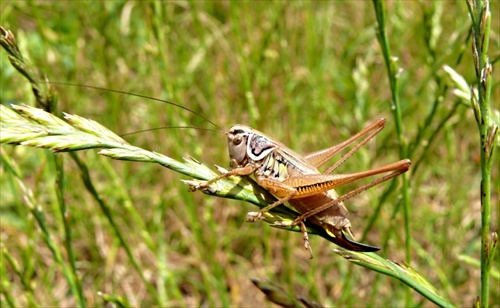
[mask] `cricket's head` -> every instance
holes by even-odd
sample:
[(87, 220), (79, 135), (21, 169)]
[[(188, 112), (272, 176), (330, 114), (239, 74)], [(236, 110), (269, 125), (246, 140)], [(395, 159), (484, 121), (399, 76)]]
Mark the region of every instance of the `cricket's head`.
[(235, 168), (243, 166), (248, 162), (247, 148), (249, 137), (251, 134), (252, 128), (242, 125), (232, 125), (226, 134), (228, 139), (228, 149), (230, 157), (230, 162), (231, 168)]
[(243, 167), (244, 166), (251, 162), (257, 162), (263, 160), (269, 153), (275, 149), (276, 145), (277, 144), (263, 134), (247, 126), (238, 124), (230, 127), (229, 131), (226, 133), (228, 140), (228, 147), (231, 163), (231, 168)]

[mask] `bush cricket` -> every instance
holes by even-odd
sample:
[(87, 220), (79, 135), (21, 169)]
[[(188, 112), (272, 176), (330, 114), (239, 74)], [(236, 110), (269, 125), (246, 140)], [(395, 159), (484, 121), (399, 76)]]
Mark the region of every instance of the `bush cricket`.
[[(299, 225), (304, 236), (304, 245), (309, 251), (312, 259), (313, 255), (309, 242), (305, 224), (306, 219), (322, 228), (332, 237), (337, 239), (336, 243), (345, 248), (357, 251), (375, 251), (379, 248), (358, 243), (346, 237), (344, 232), (354, 239), (350, 223), (347, 218), (348, 212), (343, 202), (369, 188), (391, 179), (407, 171), (411, 164), (410, 160), (406, 159), (381, 167), (366, 171), (348, 174), (330, 174), (362, 146), (382, 130), (386, 120), (382, 118), (362, 130), (347, 140), (337, 145), (302, 156), (298, 154), (281, 143), (252, 128), (242, 125), (234, 125), (225, 133), (228, 139), (228, 145), (231, 170), (211, 180), (192, 186), (190, 190), (207, 189), (209, 185), (223, 178), (236, 175), (243, 176), (253, 175), (257, 183), (279, 199), (257, 212), (248, 213), (247, 221), (252, 222), (257, 220), (266, 212), (277, 206), (287, 202), (301, 214), (293, 221), (292, 225)], [(371, 176), (386, 173), (390, 173), (340, 196), (335, 192), (334, 188)], [(319, 172), (317, 168), (323, 165), (337, 153), (358, 140), (361, 140), (350, 151), (345, 154), (323, 174)]]
[[(168, 101), (144, 95), (86, 85), (79, 85), (67, 83), (51, 82), (53, 84), (82, 87), (130, 95), (162, 102), (185, 110), (194, 114), (218, 129), (207, 129), (225, 134), (228, 140), (228, 146), (231, 170), (220, 175), (210, 180), (196, 184), (190, 184), (190, 190), (210, 191), (209, 186), (219, 180), (229, 176), (248, 176), (253, 175), (257, 184), (275, 196), (279, 200), (256, 212), (250, 212), (247, 216), (247, 222), (254, 222), (261, 218), (262, 214), (278, 206), (287, 202), (301, 214), (291, 224), (299, 226), (303, 235), (305, 248), (309, 250), (312, 259), (313, 255), (305, 224), (306, 220), (323, 229), (340, 246), (350, 250), (367, 252), (380, 250), (379, 248), (354, 241), (350, 222), (347, 218), (348, 214), (344, 201), (372, 187), (389, 180), (409, 170), (411, 163), (409, 159), (404, 159), (388, 165), (365, 171), (347, 174), (331, 174), (354, 153), (382, 130), (385, 125), (385, 119), (381, 118), (348, 139), (334, 146), (311, 153), (302, 156), (284, 145), (261, 132), (244, 125), (234, 125), (226, 132), (213, 122), (202, 115), (182, 105)], [(335, 192), (335, 188), (364, 178), (385, 173), (387, 174), (371, 182), (340, 196)], [(355, 142), (359, 142), (323, 173), (317, 170), (335, 155)], [(165, 128), (166, 127), (145, 130), (147, 131)]]

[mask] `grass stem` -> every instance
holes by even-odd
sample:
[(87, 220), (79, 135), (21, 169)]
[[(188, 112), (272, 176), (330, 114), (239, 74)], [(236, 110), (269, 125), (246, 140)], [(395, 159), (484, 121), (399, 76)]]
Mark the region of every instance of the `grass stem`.
[[(399, 95), (399, 77), (402, 71), (398, 64), (398, 59), (392, 55), (390, 47), (389, 39), (386, 28), (386, 19), (384, 1), (380, 0), (373, 0), (377, 24), (377, 31), (379, 43), (381, 48), (385, 63), (392, 97), (391, 108), (396, 126), (396, 131), (399, 149), (399, 155), (401, 159), (407, 158), (408, 150), (408, 145), (404, 138), (402, 113)], [(405, 243), (406, 263), (411, 264), (411, 246), (410, 215), (409, 184), (407, 174), (401, 174), (402, 186), (401, 190), (403, 209), (405, 237)], [(410, 305), (410, 295), (407, 291), (406, 304)]]
[(480, 301), (479, 305), (482, 307), (489, 307), (490, 281), (490, 273), (491, 265), (496, 248), (497, 240), (497, 233), (491, 233), (491, 175), (494, 159), (494, 155), (498, 133), (498, 126), (491, 120), (491, 109), (490, 102), (492, 81), (492, 67), (489, 62), (488, 53), (489, 39), (491, 19), (490, 5), (488, 0), (467, 0), (467, 3), (472, 23), (472, 47), (474, 58), (474, 66), (478, 85), (477, 92), (477, 99), (474, 90), (471, 91), (471, 101), (478, 125), (480, 144), (481, 188), (480, 194), (481, 198), (481, 284)]

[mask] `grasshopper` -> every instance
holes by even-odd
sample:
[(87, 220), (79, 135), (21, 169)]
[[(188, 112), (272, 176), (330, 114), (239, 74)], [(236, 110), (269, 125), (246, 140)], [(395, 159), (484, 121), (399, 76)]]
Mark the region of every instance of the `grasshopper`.
[[(261, 132), (244, 125), (233, 125), (227, 132), (220, 129), (219, 126), (202, 115), (184, 106), (171, 102), (144, 95), (93, 86), (51, 82), (53, 84), (81, 87), (130, 95), (162, 102), (188, 111), (217, 127), (216, 132), (223, 133), (227, 136), (231, 170), (213, 179), (196, 184), (191, 184), (190, 190), (204, 190), (217, 181), (230, 176), (248, 176), (253, 174), (257, 184), (273, 194), (279, 200), (256, 212), (247, 213), (247, 221), (254, 222), (261, 218), (262, 214), (278, 206), (287, 202), (301, 214), (293, 221), (292, 225), (298, 225), (303, 233), (305, 247), (313, 257), (305, 224), (306, 220), (324, 229), (328, 235), (332, 237), (335, 243), (347, 249), (366, 252), (379, 250), (380, 248), (356, 242), (345, 236), (345, 233), (354, 238), (344, 201), (374, 186), (391, 179), (409, 170), (411, 163), (410, 159), (404, 159), (388, 165), (366, 171), (348, 174), (330, 174), (349, 158), (354, 153), (383, 129), (385, 125), (385, 119), (381, 118), (340, 144), (302, 156), (279, 142)], [(335, 188), (367, 177), (386, 173), (390, 173), (340, 196), (335, 192)], [(326, 163), (336, 154), (358, 140), (361, 141), (345, 154), (323, 174), (317, 169)]]
[[(253, 175), (258, 185), (264, 188), (279, 199), (257, 212), (248, 213), (247, 221), (253, 222), (261, 218), (262, 214), (281, 204), (287, 202), (301, 214), (293, 221), (292, 225), (299, 225), (304, 237), (304, 245), (313, 257), (305, 224), (306, 220), (324, 229), (342, 247), (356, 251), (375, 251), (379, 248), (355, 242), (346, 237), (345, 232), (353, 239), (350, 222), (347, 218), (348, 212), (345, 206), (344, 201), (374, 186), (391, 179), (407, 171), (411, 164), (410, 159), (404, 159), (388, 165), (366, 171), (348, 174), (331, 174), (355, 152), (384, 128), (386, 119), (381, 118), (345, 141), (337, 145), (302, 156), (284, 145), (261, 132), (244, 125), (234, 125), (225, 133), (227, 137), (231, 170), (220, 175), (210, 180), (191, 186), (191, 190), (204, 189), (219, 180), (229, 176), (246, 176)], [(386, 173), (390, 173), (340, 196), (335, 192), (335, 188), (367, 177)], [(345, 154), (323, 174), (319, 172), (318, 167), (322, 166), (336, 154), (357, 140), (361, 141)]]

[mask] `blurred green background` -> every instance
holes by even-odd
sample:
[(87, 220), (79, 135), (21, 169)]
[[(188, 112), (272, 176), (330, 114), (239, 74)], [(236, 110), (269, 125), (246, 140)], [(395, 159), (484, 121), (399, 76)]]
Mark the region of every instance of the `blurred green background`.
[[(387, 117), (386, 128), (337, 170), (352, 173), (399, 160), (388, 77), (376, 34), (375, 13), (371, 1), (291, 2), (247, 2), (31, 1), (1, 1), (0, 8), (1, 26), (14, 32), (24, 56), (50, 81), (104, 87), (173, 101), (204, 115), (224, 129), (237, 122), (255, 127), (302, 154), (337, 144), (378, 118)], [(159, 166), (108, 160), (91, 151), (77, 153), (88, 165), (99, 194), (107, 202), (148, 283), (141, 280), (96, 202), (87, 192), (73, 160), (65, 159), (65, 199), (69, 207), (75, 256), (87, 306), (104, 305), (98, 291), (121, 298), (132, 306), (266, 306), (265, 297), (248, 278), (270, 280), (294, 296), (303, 296), (327, 306), (403, 306), (408, 290), (403, 284), (347, 262), (333, 253), (334, 245), (312, 235), (313, 260), (303, 248), (302, 235), (271, 228), (264, 223), (246, 224), (245, 215), (256, 207), (233, 200), (218, 199), (187, 191), (180, 175)], [(411, 212), (411, 266), (429, 280), (441, 294), (459, 306), (469, 306), (479, 293), (480, 216), (479, 134), (471, 106), (453, 93), (454, 86), (442, 66), (449, 65), (471, 84), (475, 82), (469, 35), (470, 22), (465, 2), (425, 1), (403, 1), (386, 3), (389, 41), (400, 66), (400, 96), (405, 136), (413, 166), (409, 173)], [(1, 167), (1, 244), (18, 263), (22, 271), (18, 276), (2, 258), (2, 307), (9, 293), (21, 307), (28, 304), (31, 295), (39, 306), (73, 306), (77, 304), (39, 229), (22, 199), (22, 193), (8, 171)], [(178, 108), (140, 98), (79, 87), (56, 85), (60, 111), (91, 118), (120, 134), (158, 127), (184, 125), (213, 128), (206, 121)], [(379, 254), (391, 260), (405, 261), (404, 223), (400, 200), (399, 180), (382, 204), (380, 213), (376, 209), (389, 182), (368, 191), (346, 202), (355, 235), (367, 243), (384, 247)], [(227, 167), (229, 162), (224, 135), (193, 129), (165, 129), (126, 136), (128, 142), (178, 159), (190, 155), (205, 163)], [(63, 247), (64, 235), (55, 189), (55, 167), (48, 151), (22, 147), (2, 146), (6, 153), (15, 160), (45, 215), (52, 237)], [(1, 51), (0, 103), (34, 103), (29, 84), (9, 64), (6, 51)], [(492, 106), (498, 111), (500, 95), (498, 80), (499, 32), (499, 1), (494, 1), (489, 55), (494, 63)], [(492, 230), (498, 230), (499, 200), (498, 164), (493, 173)], [(491, 304), (500, 303), (499, 276), (492, 277)], [(429, 305), (419, 294), (410, 291), (412, 305)], [(339, 190), (344, 193), (357, 185), (353, 184)], [(144, 242), (144, 233), (153, 239), (153, 243)], [(32, 286), (23, 286), (20, 276)]]

